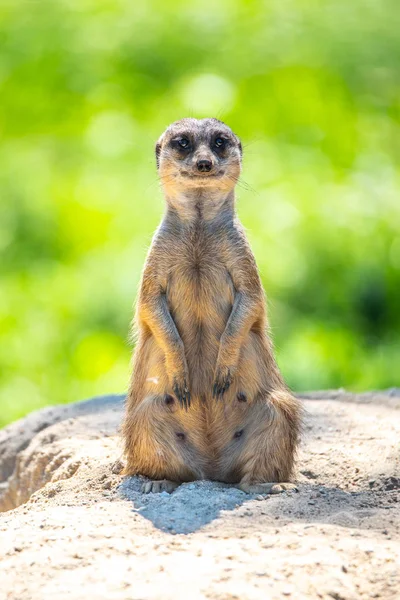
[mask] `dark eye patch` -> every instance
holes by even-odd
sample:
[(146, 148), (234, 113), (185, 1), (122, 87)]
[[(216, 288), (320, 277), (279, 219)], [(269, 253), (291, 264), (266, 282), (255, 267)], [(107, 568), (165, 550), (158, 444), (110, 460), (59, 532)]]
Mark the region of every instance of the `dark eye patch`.
[(217, 152), (222, 151), (228, 147), (229, 145), (230, 140), (228, 138), (221, 134), (216, 134), (213, 138), (211, 144), (212, 149)]
[(191, 149), (192, 145), (192, 144), (190, 139), (188, 135), (182, 134), (172, 139), (170, 143), (176, 149), (182, 152), (183, 151), (187, 151)]

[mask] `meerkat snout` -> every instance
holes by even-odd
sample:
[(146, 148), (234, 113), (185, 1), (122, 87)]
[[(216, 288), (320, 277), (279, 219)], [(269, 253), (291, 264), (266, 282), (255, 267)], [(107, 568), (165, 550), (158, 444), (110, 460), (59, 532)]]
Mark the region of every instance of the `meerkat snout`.
[(211, 161), (206, 159), (202, 159), (197, 161), (197, 165), (196, 165), (199, 172), (210, 172), (213, 166)]

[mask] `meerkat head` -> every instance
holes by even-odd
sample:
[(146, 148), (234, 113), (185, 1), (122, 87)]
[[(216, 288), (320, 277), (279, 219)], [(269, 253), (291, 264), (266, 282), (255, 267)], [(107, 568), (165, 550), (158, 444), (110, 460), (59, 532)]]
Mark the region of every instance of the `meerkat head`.
[(185, 118), (170, 125), (159, 139), (156, 145), (156, 154), (157, 166), (162, 185), (168, 196), (187, 196), (193, 193), (205, 191), (215, 194), (226, 195), (234, 188), (240, 175), (242, 150), (241, 143), (239, 139), (226, 124), (214, 118), (199, 119)]

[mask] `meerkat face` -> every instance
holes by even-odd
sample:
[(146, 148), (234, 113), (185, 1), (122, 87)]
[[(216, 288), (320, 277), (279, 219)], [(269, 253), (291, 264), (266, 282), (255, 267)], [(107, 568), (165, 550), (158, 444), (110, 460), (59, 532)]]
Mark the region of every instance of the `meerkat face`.
[(227, 125), (217, 119), (211, 118), (198, 120), (193, 118), (185, 118), (170, 125), (158, 141), (156, 145), (156, 157), (158, 170), (163, 187), (168, 195), (182, 194), (182, 192), (205, 188), (211, 191), (227, 193), (234, 188), (240, 175), (242, 150), (240, 140)]

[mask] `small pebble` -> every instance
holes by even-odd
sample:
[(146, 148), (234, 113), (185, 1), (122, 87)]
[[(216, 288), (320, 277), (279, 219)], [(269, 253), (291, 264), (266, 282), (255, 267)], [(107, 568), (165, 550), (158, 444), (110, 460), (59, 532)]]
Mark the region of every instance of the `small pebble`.
[(120, 474), (124, 467), (124, 464), (119, 460), (118, 460), (112, 464), (111, 468), (111, 472), (114, 474)]
[(282, 590), (282, 594), (285, 596), (290, 596), (292, 594), (292, 590), (288, 588), (286, 588)]

